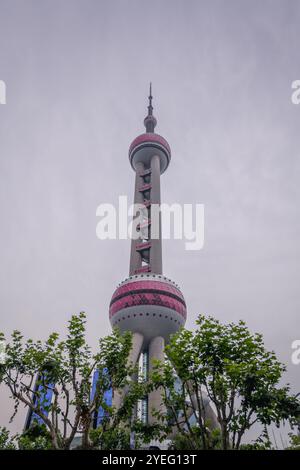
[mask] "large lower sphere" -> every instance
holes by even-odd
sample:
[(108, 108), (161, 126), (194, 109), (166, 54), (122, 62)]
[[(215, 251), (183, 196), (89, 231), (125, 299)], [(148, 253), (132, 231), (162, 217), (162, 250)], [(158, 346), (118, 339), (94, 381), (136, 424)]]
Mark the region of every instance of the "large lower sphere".
[(157, 336), (161, 336), (168, 342), (170, 335), (178, 331), (180, 327), (184, 326), (186, 319), (186, 306), (184, 298), (178, 286), (169, 279), (162, 275), (152, 274), (140, 274), (129, 277), (118, 286), (113, 295), (110, 303), (109, 316), (112, 327), (118, 327), (122, 332), (126, 331), (139, 332), (144, 336), (144, 346), (153, 338)]

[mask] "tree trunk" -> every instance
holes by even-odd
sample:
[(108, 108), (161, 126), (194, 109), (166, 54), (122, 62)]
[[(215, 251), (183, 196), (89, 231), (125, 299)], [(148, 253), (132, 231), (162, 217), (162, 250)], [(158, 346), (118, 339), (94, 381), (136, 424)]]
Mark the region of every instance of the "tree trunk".
[(227, 425), (223, 422), (221, 424), (222, 443), (223, 450), (228, 450), (229, 446), (228, 444), (229, 444)]
[(52, 444), (55, 450), (59, 450), (60, 448), (59, 443), (58, 445), (58, 440), (57, 435), (54, 429), (53, 429), (49, 432), (51, 432), (51, 436)]

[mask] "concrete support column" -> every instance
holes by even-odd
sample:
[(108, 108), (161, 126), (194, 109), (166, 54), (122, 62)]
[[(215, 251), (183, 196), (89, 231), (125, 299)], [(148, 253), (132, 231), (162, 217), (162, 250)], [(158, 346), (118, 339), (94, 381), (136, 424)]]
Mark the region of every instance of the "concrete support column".
[[(154, 213), (153, 204), (155, 204), (160, 208), (161, 201), (160, 186), (160, 159), (158, 155), (154, 155), (151, 160), (151, 220), (153, 224), (151, 227), (151, 241), (150, 258), (150, 262), (151, 272), (158, 274), (162, 274), (162, 257), (161, 222), (161, 215), (159, 210), (158, 217), (155, 217)], [(159, 225), (158, 227), (154, 227), (154, 221), (158, 219)], [(152, 237), (155, 231), (155, 238)]]
[[(144, 183), (143, 179), (140, 175), (144, 170), (144, 165), (141, 161), (136, 164), (136, 176), (135, 181), (134, 200), (134, 204), (144, 204), (143, 194), (138, 190)], [(132, 239), (131, 244), (130, 267), (129, 275), (135, 275), (135, 270), (141, 268), (142, 262), (140, 253), (136, 251), (136, 245), (142, 240), (138, 239), (136, 240)]]
[[(128, 367), (134, 365), (136, 365), (139, 359), (144, 339), (143, 335), (137, 332), (132, 334), (132, 347), (130, 352), (129, 355), (127, 363)], [(116, 407), (116, 409), (118, 409), (122, 406), (123, 399), (126, 393), (126, 387), (121, 390), (114, 390), (113, 393), (113, 398), (112, 402), (114, 407)], [(137, 377), (132, 377), (133, 381)]]
[[(156, 422), (156, 418), (152, 414), (152, 410), (159, 411), (166, 414), (166, 409), (163, 403), (163, 393), (162, 389), (158, 389), (149, 393), (148, 400), (148, 407), (149, 413), (148, 420), (149, 424), (153, 424)], [(164, 362), (164, 347), (165, 345), (164, 338), (160, 337), (156, 337), (151, 340), (149, 347), (149, 374), (150, 376), (153, 369), (153, 360), (155, 359)]]
[[(210, 404), (210, 401), (208, 397), (204, 391), (203, 390), (201, 395), (199, 392), (198, 400), (196, 393), (193, 393), (193, 388), (191, 383), (189, 383), (190, 392), (191, 399), (194, 409), (198, 410), (202, 415), (207, 423), (207, 425), (209, 429), (213, 429), (220, 428), (220, 424), (218, 422), (216, 413), (213, 410)], [(199, 410), (199, 405), (201, 408), (201, 410)]]

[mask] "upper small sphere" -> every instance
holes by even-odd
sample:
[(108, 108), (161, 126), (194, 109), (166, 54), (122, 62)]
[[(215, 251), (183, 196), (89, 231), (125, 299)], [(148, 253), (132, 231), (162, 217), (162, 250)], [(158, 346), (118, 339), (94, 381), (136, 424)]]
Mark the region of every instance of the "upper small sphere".
[(149, 167), (151, 159), (154, 155), (158, 155), (160, 158), (160, 169), (162, 174), (166, 170), (169, 164), (171, 157), (171, 150), (169, 145), (167, 141), (163, 137), (158, 134), (149, 132), (140, 135), (134, 139), (130, 146), (129, 151), (129, 158), (132, 168), (136, 171), (136, 163), (140, 162), (144, 163), (145, 167)]
[(152, 114), (150, 116), (149, 114), (145, 117), (144, 121), (144, 125), (146, 129), (146, 132), (149, 133), (149, 132), (154, 133), (154, 130), (157, 124), (157, 120), (156, 119)]

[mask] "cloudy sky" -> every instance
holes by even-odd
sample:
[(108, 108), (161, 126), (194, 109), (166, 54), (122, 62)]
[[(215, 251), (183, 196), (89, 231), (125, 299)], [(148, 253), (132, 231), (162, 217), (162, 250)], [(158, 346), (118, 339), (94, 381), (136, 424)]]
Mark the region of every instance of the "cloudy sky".
[[(1, 329), (7, 334), (17, 327), (27, 337), (44, 338), (53, 330), (63, 333), (70, 314), (84, 310), (88, 313), (88, 338), (94, 346), (98, 338), (110, 332), (108, 305), (114, 288), (128, 273), (130, 241), (99, 241), (96, 236), (96, 207), (104, 202), (117, 204), (119, 195), (133, 196), (134, 174), (128, 162), (128, 147), (135, 136), (142, 132), (149, 81), (153, 81), (154, 113), (158, 120), (157, 131), (167, 138), (172, 148), (172, 161), (162, 180), (163, 202), (205, 204), (205, 245), (201, 251), (186, 251), (184, 241), (166, 241), (163, 248), (164, 272), (181, 285), (188, 305), (188, 327), (193, 328), (198, 313), (211, 314), (225, 322), (244, 319), (252, 330), (264, 333), (266, 345), (288, 364), (287, 379), (296, 391), (300, 391), (300, 367), (291, 363), (291, 342), (300, 338), (299, 310), (300, 306), (299, 270), (300, 136), (300, 106), (291, 103), (291, 82), (300, 78), (299, 46), (300, 40), (300, 2), (296, 0), (151, 0), (0, 0), (0, 77), (7, 85), (7, 105), (0, 105), (0, 215), (1, 219), (0, 278)], [(0, 412), (0, 425), (7, 424), (11, 411), (3, 391)], [(18, 429), (25, 419), (22, 411), (12, 427)]]

